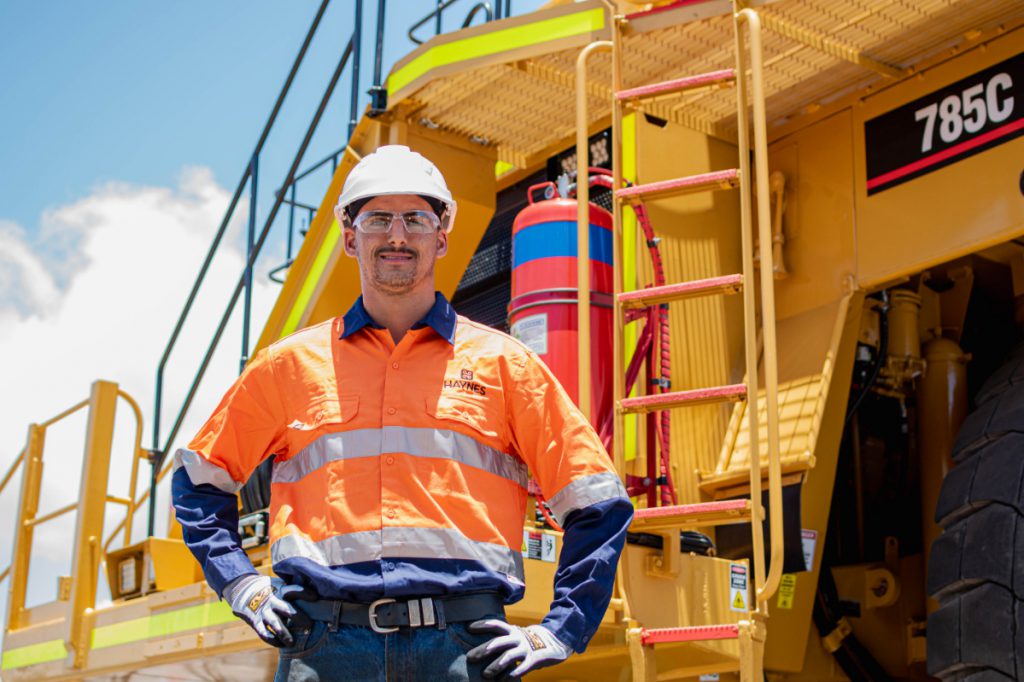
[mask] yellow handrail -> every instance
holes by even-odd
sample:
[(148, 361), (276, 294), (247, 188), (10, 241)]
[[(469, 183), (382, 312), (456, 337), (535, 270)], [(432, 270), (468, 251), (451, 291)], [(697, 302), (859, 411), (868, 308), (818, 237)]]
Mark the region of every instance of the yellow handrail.
[[(739, 161), (741, 232), (743, 275), (744, 340), (746, 373), (749, 440), (749, 466), (748, 477), (751, 497), (752, 571), (756, 595), (761, 593), (765, 574), (763, 520), (764, 515), (761, 497), (758, 493), (761, 489), (760, 466), (760, 439), (758, 419), (758, 401), (759, 391), (756, 298), (753, 247), (751, 194), (750, 187), (750, 140), (748, 106), (747, 62), (737, 15), (735, 15), (735, 39), (737, 106), (737, 140)], [(765, 609), (764, 603), (758, 601), (756, 610)]]
[(83, 408), (89, 404), (89, 399), (85, 399), (48, 420), (37, 425), (44, 429), (57, 422), (60, 421)]
[[(147, 456), (141, 445), (143, 421), (141, 409), (133, 398), (110, 382), (94, 382), (90, 398), (80, 402), (42, 423), (30, 425), (28, 444), (9, 469), (0, 483), (0, 493), (4, 490), (19, 466), (25, 466), (15, 543), (14, 562), (0, 574), (0, 581), (11, 575), (9, 615), (6, 627), (12, 629), (23, 627), (26, 621), (25, 595), (34, 530), (37, 526), (73, 511), (79, 514), (76, 535), (68, 638), (73, 643), (75, 668), (84, 665), (91, 625), (87, 614), (95, 605), (95, 584), (101, 559), (99, 540), (103, 524), (103, 506), (108, 502), (123, 504), (126, 509), (124, 518), (103, 546), (104, 551), (123, 528), (125, 546), (131, 543), (131, 527), (135, 511), (149, 498), (149, 490), (136, 501), (139, 460)], [(40, 500), (45, 436), (48, 428), (87, 406), (90, 406), (89, 423), (79, 499), (44, 515), (37, 515)], [(117, 397), (123, 398), (132, 409), (136, 420), (131, 477), (128, 497), (113, 495), (106, 491)], [(157, 477), (160, 481), (172, 467), (169, 461)], [(102, 498), (96, 498), (94, 493), (103, 493)]]
[[(134, 444), (134, 455), (132, 459), (132, 465), (128, 499), (134, 501), (137, 488), (138, 462), (145, 456), (141, 446), (142, 430), (143, 424), (142, 413), (137, 403), (132, 397), (122, 390), (118, 388), (117, 395), (128, 403), (136, 418), (136, 430)], [(130, 545), (132, 523), (137, 506), (132, 501), (126, 507), (126, 517), (123, 524), (124, 528), (124, 546)]]
[[(106, 552), (120, 530), (124, 527), (127, 520), (127, 515), (115, 527), (108, 538), (103, 545), (103, 551)], [(157, 479), (157, 483), (161, 482), (166, 475), (171, 469), (173, 465), (173, 459), (168, 459), (164, 466), (158, 474)], [(133, 505), (137, 509), (143, 505), (148, 499), (151, 491), (147, 488)]]
[[(740, 27), (746, 25), (750, 44), (752, 95), (754, 134), (755, 182), (757, 203), (761, 290), (762, 332), (767, 410), (767, 432), (769, 463), (770, 560), (767, 574), (757, 589), (758, 611), (774, 594), (781, 580), (784, 548), (782, 520), (781, 465), (778, 431), (778, 382), (771, 216), (767, 162), (767, 138), (762, 53), (761, 23), (759, 15), (751, 9), (743, 9), (736, 13), (737, 56), (742, 68), (737, 71), (738, 81), (743, 83), (742, 93), (746, 93), (746, 69), (742, 62), (743, 49)], [(753, 448), (752, 433), (751, 468), (751, 497), (760, 489), (760, 458)], [(749, 406), (752, 431), (756, 430), (756, 392), (751, 398)], [(757, 377), (757, 361), (748, 367), (748, 374)], [(741, 115), (745, 118), (746, 100), (740, 102)], [(760, 520), (755, 518), (752, 523), (760, 529)], [(746, 157), (746, 149), (741, 146), (741, 157)], [(763, 554), (755, 549), (755, 559)], [(760, 508), (759, 499), (753, 506)], [(750, 230), (745, 228), (747, 239)], [(744, 124), (743, 137), (747, 135)]]
[(585, 418), (591, 420), (591, 339), (590, 310), (591, 306), (589, 236), (589, 124), (586, 82), (586, 67), (590, 55), (597, 51), (613, 51), (612, 41), (596, 41), (586, 46), (579, 54), (576, 64), (576, 151), (577, 249), (577, 317), (578, 331), (577, 335), (578, 349), (578, 405)]
[(78, 508), (78, 503), (74, 502), (67, 505), (42, 516), (35, 517), (31, 519), (26, 519), (23, 523), (27, 526), (34, 526), (56, 518), (74, 510)]

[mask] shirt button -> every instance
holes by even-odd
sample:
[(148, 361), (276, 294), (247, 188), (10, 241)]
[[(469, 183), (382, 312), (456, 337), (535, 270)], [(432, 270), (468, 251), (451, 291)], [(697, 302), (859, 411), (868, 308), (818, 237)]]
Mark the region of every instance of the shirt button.
[(387, 410), (387, 414), (392, 415), (396, 414), (397, 410), (393, 407), (389, 407)]
[(390, 465), (394, 464), (394, 458), (393, 456), (389, 456), (386, 458), (386, 462), (389, 466)]
[(393, 364), (392, 362), (392, 368), (397, 370), (399, 368), (399, 364), (398, 362), (394, 362)]

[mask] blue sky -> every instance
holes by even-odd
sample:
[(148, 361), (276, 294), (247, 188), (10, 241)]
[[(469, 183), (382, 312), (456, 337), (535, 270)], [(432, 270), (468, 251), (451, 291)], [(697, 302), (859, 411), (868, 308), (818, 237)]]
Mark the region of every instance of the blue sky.
[[(155, 367), (207, 248), (319, 4), (319, 0), (0, 0), (0, 359), (0, 477), (23, 448), (27, 424), (44, 420), (88, 396), (91, 383), (100, 378), (116, 382), (142, 404), (145, 421), (143, 445), (149, 447)], [(353, 27), (353, 0), (333, 0), (261, 158), (259, 217), (262, 221)], [(166, 405), (179, 405), (243, 264), (244, 205), (229, 233), (168, 373)], [(48, 431), (41, 515), (77, 498), (85, 420), (80, 415)], [(70, 573), (67, 539), (74, 529), (72, 516), (38, 530), (29, 586), (29, 605), (51, 600), (56, 576)], [(238, 371), (240, 321), (234, 317), (178, 441), (193, 434)], [(344, 144), (348, 130), (350, 70), (346, 69), (302, 168)], [(383, 70), (413, 48), (404, 32), (434, 6), (434, 0), (389, 0)], [(119, 417), (115, 434), (110, 493), (125, 495), (133, 424)], [(364, 108), (372, 78), (376, 1), (366, 0), (359, 110)], [(0, 571), (10, 556), (19, 475), (0, 500)], [(260, 275), (254, 291), (253, 341), (279, 289)], [(301, 201), (318, 205), (329, 177), (325, 171), (300, 188)], [(282, 260), (283, 225), (278, 221), (265, 268)], [(462, 0), (453, 7), (444, 30), (455, 29), (474, 2)], [(167, 521), (167, 490), (159, 492), (158, 534)], [(514, 0), (514, 14), (538, 7), (542, 0)], [(6, 585), (0, 585), (0, 615), (5, 611)]]
[[(33, 231), (44, 208), (82, 197), (98, 184), (111, 180), (170, 185), (184, 164), (211, 167), (218, 182), (233, 189), (317, 8), (319, 0), (193, 0), (157, 1), (1, 0), (0, 7), (0, 216)], [(267, 170), (280, 166), (269, 179), (278, 183), (352, 28), (354, 17), (353, 0), (337, 0), (329, 8), (268, 149)], [(384, 70), (414, 47), (404, 34), (408, 26), (431, 9), (434, 0), (393, 0), (387, 2)], [(307, 160), (316, 159), (342, 144), (347, 131), (350, 72), (347, 68)], [(377, 2), (365, 0), (360, 112), (367, 102), (366, 89), (371, 85)], [(455, 29), (473, 3), (462, 0), (446, 13), (445, 30)], [(540, 0), (515, 0), (513, 10), (517, 13), (539, 6)], [(432, 23), (420, 31), (429, 36)]]
[[(237, 0), (154, 2), (107, 0), (102, 2), (6, 0), (0, 4), (0, 80), (4, 93), (0, 116), (0, 217), (35, 230), (42, 209), (81, 197), (98, 184), (111, 180), (169, 186), (184, 164), (211, 167), (218, 182), (233, 189), (319, 3), (313, 0)], [(331, 72), (352, 26), (354, 2), (337, 0), (329, 8), (268, 150), (267, 169), (283, 166), (267, 179), (277, 182)], [(347, 127), (349, 75), (346, 71), (309, 158), (342, 144)], [(430, 5), (430, 1), (391, 0), (386, 66), (412, 46), (397, 26)], [(373, 38), (364, 39), (361, 96), (371, 83)], [(365, 2), (364, 26), (373, 35), (376, 2)]]

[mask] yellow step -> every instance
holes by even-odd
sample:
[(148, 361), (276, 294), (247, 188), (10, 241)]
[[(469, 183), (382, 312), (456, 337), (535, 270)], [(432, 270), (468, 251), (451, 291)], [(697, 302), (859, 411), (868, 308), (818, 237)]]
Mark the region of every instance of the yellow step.
[(627, 102), (658, 97), (706, 87), (711, 87), (729, 84), (735, 81), (735, 69), (727, 69), (650, 84), (617, 92), (615, 97), (620, 101)]
[(636, 510), (630, 528), (631, 532), (642, 532), (653, 533), (673, 530), (688, 527), (692, 528), (731, 524), (750, 520), (751, 499), (745, 498), (736, 500), (726, 500), (702, 503), (656, 507)]
[(666, 302), (670, 302), (711, 295), (739, 293), (743, 287), (742, 274), (732, 274), (723, 276), (659, 286), (618, 294), (617, 299), (625, 309), (640, 309)]
[(681, 195), (720, 189), (730, 189), (738, 186), (740, 179), (740, 173), (738, 169), (727, 169), (640, 185), (636, 185), (616, 190), (615, 194), (616, 198), (631, 202), (650, 197), (670, 195)]

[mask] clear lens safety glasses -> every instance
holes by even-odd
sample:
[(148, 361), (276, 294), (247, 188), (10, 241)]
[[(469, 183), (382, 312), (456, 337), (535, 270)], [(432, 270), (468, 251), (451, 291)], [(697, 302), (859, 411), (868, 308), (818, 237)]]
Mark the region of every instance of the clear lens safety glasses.
[(355, 229), (368, 234), (380, 234), (389, 232), (395, 220), (400, 218), (403, 223), (405, 229), (408, 233), (425, 234), (435, 233), (440, 227), (442, 221), (434, 212), (419, 210), (413, 210), (400, 213), (394, 213), (387, 211), (367, 211), (356, 216), (352, 224)]

